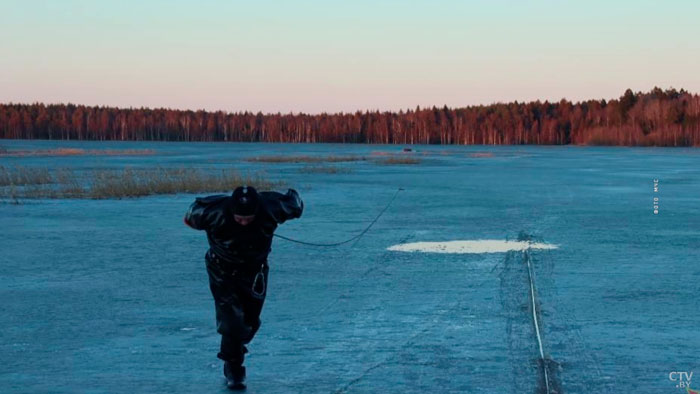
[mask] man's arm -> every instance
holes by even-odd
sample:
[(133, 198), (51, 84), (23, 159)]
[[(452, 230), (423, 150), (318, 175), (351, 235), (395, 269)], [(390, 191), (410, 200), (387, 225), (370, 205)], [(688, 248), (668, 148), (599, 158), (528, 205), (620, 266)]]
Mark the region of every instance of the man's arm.
[(269, 213), (278, 224), (281, 224), (288, 220), (301, 217), (303, 212), (304, 204), (296, 190), (292, 189), (288, 189), (287, 193), (283, 194), (276, 192), (261, 192), (260, 194), (264, 196)]
[(185, 224), (190, 227), (197, 230), (205, 230), (211, 227), (215, 226), (223, 220), (223, 209), (225, 209), (224, 200), (229, 197), (226, 195), (213, 195), (215, 196), (203, 197), (198, 197), (190, 206), (183, 219)]

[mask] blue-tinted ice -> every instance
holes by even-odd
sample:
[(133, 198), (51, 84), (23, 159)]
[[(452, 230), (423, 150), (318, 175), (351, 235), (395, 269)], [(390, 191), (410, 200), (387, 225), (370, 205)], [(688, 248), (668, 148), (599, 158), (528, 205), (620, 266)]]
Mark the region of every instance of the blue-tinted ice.
[[(387, 250), (389, 246), (407, 242), (493, 239), (512, 240), (525, 233), (559, 248), (533, 251), (545, 351), (557, 364), (557, 379), (565, 393), (685, 393), (668, 379), (671, 371), (700, 371), (700, 262), (700, 153), (697, 149), (500, 146), (414, 146), (419, 165), (379, 165), (370, 160), (331, 164), (351, 169), (349, 173), (311, 174), (300, 171), (304, 163), (267, 164), (242, 160), (261, 155), (364, 155), (372, 159), (372, 152), (400, 152), (402, 147), (385, 145), (181, 143), (2, 141), (9, 148), (155, 149), (156, 156), (96, 156), (1, 158), (0, 165), (71, 167), (76, 169), (163, 166), (212, 168), (233, 167), (246, 171), (265, 170), (269, 177), (283, 180), (300, 192), (306, 207), (302, 218), (282, 225), (277, 233), (312, 242), (334, 242), (357, 235), (377, 214), (400, 186), (405, 188), (377, 224), (355, 244), (328, 248), (303, 247), (277, 238), (273, 246), (269, 293), (262, 316), (263, 326), (249, 347), (248, 369), (249, 393), (411, 392), (534, 393), (538, 386), (537, 347), (532, 331), (522, 252), (471, 254), (404, 253)], [(185, 393), (224, 392), (213, 307), (203, 260), (207, 246), (204, 233), (185, 228), (181, 218), (195, 195), (184, 194), (119, 200), (27, 200), (22, 205), (0, 204), (0, 309), (0, 392), (115, 393)], [(653, 197), (659, 197), (659, 214), (653, 214)], [(653, 179), (659, 179), (659, 192), (653, 192)]]

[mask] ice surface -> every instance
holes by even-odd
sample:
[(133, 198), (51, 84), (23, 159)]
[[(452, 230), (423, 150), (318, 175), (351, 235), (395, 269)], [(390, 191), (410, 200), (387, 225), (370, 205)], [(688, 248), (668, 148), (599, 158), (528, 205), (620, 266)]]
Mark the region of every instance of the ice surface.
[[(451, 240), (516, 240), (521, 232), (557, 249), (533, 249), (531, 253), (536, 277), (544, 350), (559, 366), (557, 372), (564, 393), (684, 393), (668, 380), (671, 371), (700, 371), (700, 316), (697, 312), (700, 289), (700, 183), (698, 150), (666, 148), (481, 146), (475, 147), (416, 146), (420, 164), (387, 166), (365, 161), (332, 164), (348, 168), (351, 172), (330, 174), (303, 172), (304, 163), (267, 164), (244, 161), (256, 155), (372, 155), (373, 151), (401, 151), (401, 146), (275, 144), (3, 141), (8, 148), (155, 149), (157, 155), (138, 157), (59, 157), (1, 158), (0, 164), (82, 169), (159, 166), (261, 170), (297, 189), (306, 203), (303, 218), (283, 224), (277, 233), (310, 242), (335, 242), (357, 235), (380, 211), (400, 186), (405, 189), (370, 231), (357, 242), (338, 247), (315, 248), (275, 239), (270, 260), (270, 283), (260, 331), (251, 344), (248, 361), (249, 393), (534, 393), (537, 385), (537, 349), (528, 312), (527, 279), (521, 251), (476, 254), (402, 253), (386, 250), (394, 244)], [(205, 235), (184, 226), (181, 217), (196, 195), (183, 194), (119, 200), (37, 200), (18, 205), (0, 203), (0, 393), (187, 393), (224, 392), (213, 306), (204, 265)], [(659, 179), (660, 213), (653, 215), (653, 179)], [(491, 157), (471, 157), (473, 152), (491, 152)]]

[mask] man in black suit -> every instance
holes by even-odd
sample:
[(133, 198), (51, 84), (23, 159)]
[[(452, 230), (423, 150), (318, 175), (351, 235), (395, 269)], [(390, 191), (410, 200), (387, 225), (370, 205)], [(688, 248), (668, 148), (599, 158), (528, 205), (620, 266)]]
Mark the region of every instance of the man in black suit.
[(247, 351), (246, 345), (251, 341), (261, 324), (259, 317), (265, 300), (269, 268), (267, 264), (267, 258), (271, 248), (273, 234), (278, 225), (290, 219), (300, 218), (304, 205), (295, 189), (289, 189), (286, 194), (275, 192), (257, 192), (254, 187), (242, 186), (235, 189), (232, 195), (216, 195), (195, 199), (184, 217), (185, 224), (197, 230), (205, 230), (210, 247), (205, 256), (210, 288), (215, 301), (217, 330), (221, 335), (221, 346), (217, 357), (224, 360), (224, 373), (229, 389), (245, 389), (245, 378), (244, 355)]

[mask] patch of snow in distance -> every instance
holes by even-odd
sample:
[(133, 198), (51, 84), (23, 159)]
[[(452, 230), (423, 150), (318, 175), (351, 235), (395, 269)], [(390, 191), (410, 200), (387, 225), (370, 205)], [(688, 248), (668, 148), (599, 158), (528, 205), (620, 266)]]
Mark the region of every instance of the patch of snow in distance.
[(449, 253), (459, 254), (478, 253), (499, 253), (517, 250), (524, 250), (529, 248), (536, 249), (557, 249), (556, 245), (544, 243), (537, 243), (525, 241), (484, 240), (454, 240), (456, 241), (434, 242), (419, 242), (407, 243), (390, 246), (387, 250), (405, 252)]

